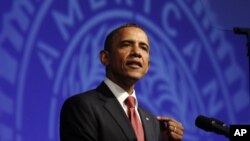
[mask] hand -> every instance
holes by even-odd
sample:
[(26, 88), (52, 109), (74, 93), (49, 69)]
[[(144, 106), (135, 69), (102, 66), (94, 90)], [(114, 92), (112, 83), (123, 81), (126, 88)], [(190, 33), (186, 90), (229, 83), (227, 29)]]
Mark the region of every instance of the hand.
[(163, 140), (177, 141), (181, 141), (183, 137), (184, 129), (184, 128), (181, 123), (172, 118), (168, 117), (162, 117), (158, 116), (157, 118), (160, 122), (161, 129), (161, 133)]

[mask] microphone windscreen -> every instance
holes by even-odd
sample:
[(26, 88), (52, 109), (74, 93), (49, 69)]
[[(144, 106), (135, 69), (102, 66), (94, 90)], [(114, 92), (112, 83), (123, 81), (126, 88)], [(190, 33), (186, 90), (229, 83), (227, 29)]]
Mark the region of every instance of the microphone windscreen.
[(195, 125), (200, 128), (205, 130), (206, 131), (212, 131), (212, 122), (211, 124), (212, 120), (210, 118), (200, 115), (196, 118), (195, 123)]

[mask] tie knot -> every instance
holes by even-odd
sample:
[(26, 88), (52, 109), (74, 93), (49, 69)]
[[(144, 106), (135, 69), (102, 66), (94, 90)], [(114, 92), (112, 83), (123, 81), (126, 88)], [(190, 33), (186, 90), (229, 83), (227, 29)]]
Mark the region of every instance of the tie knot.
[(134, 108), (135, 106), (135, 98), (132, 96), (128, 96), (126, 100), (125, 99), (125, 103), (128, 107), (129, 108)]

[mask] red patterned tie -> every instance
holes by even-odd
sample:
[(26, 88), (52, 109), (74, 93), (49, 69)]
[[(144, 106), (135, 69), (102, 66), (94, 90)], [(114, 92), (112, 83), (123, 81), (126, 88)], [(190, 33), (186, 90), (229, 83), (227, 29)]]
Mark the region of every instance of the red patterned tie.
[(136, 115), (135, 106), (135, 98), (132, 96), (128, 96), (128, 97), (125, 101), (126, 106), (127, 104), (128, 110), (128, 116), (130, 120), (136, 134), (137, 138), (138, 141), (144, 141), (144, 134), (142, 125), (137, 114)]

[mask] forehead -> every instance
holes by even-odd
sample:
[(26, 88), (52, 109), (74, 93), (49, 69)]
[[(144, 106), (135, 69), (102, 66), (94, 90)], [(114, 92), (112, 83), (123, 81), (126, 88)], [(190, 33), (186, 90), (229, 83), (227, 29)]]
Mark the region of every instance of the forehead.
[(121, 39), (119, 40), (126, 39), (133, 39), (140, 40), (140, 41), (148, 43), (148, 38), (146, 32), (141, 29), (137, 27), (125, 27), (123, 28), (118, 30), (117, 35), (116, 33), (116, 38)]

